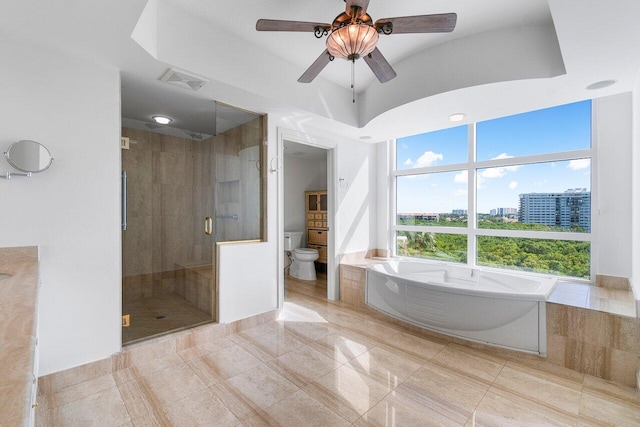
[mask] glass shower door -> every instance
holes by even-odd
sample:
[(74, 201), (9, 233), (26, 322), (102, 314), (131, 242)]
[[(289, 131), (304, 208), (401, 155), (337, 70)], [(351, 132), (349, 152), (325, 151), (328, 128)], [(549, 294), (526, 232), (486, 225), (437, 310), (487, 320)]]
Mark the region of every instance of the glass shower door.
[[(214, 185), (212, 137), (201, 140), (162, 134), (147, 130), (123, 128), (122, 135), (130, 139), (129, 150), (122, 150), (122, 169), (127, 172), (126, 190), (127, 198), (127, 228), (123, 232), (123, 315), (129, 315), (129, 326), (123, 328), (123, 344), (216, 320), (213, 263), (214, 232), (206, 232), (207, 218), (214, 217), (213, 200)], [(207, 221), (212, 227), (212, 218)]]

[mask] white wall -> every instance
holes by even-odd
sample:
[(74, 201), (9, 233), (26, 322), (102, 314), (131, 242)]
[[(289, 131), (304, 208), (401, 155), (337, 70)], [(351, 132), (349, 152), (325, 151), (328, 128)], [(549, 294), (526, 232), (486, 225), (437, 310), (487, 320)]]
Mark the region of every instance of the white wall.
[[(30, 179), (0, 180), (1, 207), (0, 214), (0, 247), (35, 245), (40, 247), (40, 268), (42, 285), (39, 298), (40, 358), (40, 373), (46, 374), (109, 356), (120, 349), (121, 282), (119, 188), (119, 164), (120, 88), (118, 71), (29, 45), (5, 41), (0, 43), (0, 115), (3, 119), (0, 134), (0, 148), (4, 151), (11, 142), (20, 139), (33, 139), (47, 146), (56, 160), (49, 170)], [(9, 170), (6, 162), (0, 160), (0, 171)]]
[(597, 222), (597, 247), (596, 274), (630, 278), (632, 271), (632, 244), (630, 231), (632, 218), (632, 165), (631, 161), (632, 143), (632, 96), (629, 92), (595, 100), (594, 105), (597, 112), (597, 121), (595, 125), (598, 148), (597, 157), (597, 199), (594, 206), (598, 215)]
[(306, 236), (304, 232), (306, 228), (306, 212), (305, 191), (318, 190), (327, 190), (327, 163), (325, 158), (323, 161), (318, 161), (303, 159), (289, 155), (285, 151), (283, 172), (284, 176), (284, 230), (289, 231), (303, 231), (301, 247), (306, 247)]
[(631, 282), (635, 295), (638, 318), (640, 316), (640, 74), (633, 95), (632, 113), (633, 121), (632, 156), (631, 155), (632, 169), (631, 179), (632, 183), (632, 242), (631, 265), (632, 270), (631, 275)]
[(377, 148), (375, 144), (371, 144), (349, 141), (341, 143), (337, 146), (337, 178), (344, 180), (339, 182), (338, 189), (336, 212), (336, 254), (340, 254), (363, 251), (377, 247), (377, 196), (376, 192), (377, 180)]

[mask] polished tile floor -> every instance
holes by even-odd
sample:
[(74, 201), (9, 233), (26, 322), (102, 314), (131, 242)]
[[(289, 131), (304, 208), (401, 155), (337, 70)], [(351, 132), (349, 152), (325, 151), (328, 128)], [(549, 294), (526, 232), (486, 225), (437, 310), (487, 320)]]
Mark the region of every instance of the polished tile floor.
[(58, 390), (40, 398), (36, 421), (40, 426), (268, 426), (466, 426), (591, 425), (640, 426), (640, 394), (636, 391), (531, 358), (511, 358), (500, 352), (480, 351), (439, 339), (419, 337), (395, 325), (336, 303), (327, 302), (321, 289), (310, 283), (288, 282), (285, 308), (281, 319), (141, 365)]
[(185, 299), (177, 295), (169, 294), (163, 296), (140, 298), (123, 301), (123, 314), (130, 314), (131, 327), (123, 328), (122, 338), (124, 345), (133, 342), (142, 338), (146, 338), (185, 327), (199, 324), (211, 320), (211, 316), (202, 311)]

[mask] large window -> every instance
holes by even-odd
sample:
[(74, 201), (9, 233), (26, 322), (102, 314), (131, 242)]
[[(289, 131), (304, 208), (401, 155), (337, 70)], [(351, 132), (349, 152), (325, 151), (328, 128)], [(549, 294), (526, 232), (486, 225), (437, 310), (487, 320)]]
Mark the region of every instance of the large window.
[(394, 231), (397, 255), (448, 261), (480, 266), (521, 270), (587, 279), (591, 278), (591, 202), (592, 180), (591, 101), (584, 101), (400, 139), (396, 141), (395, 193), (396, 197)]

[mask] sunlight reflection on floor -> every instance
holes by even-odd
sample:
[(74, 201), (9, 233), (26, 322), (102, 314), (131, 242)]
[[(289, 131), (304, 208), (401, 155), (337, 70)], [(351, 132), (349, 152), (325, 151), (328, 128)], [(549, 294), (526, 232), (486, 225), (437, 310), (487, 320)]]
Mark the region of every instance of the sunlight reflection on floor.
[(329, 322), (320, 315), (320, 314), (313, 310), (299, 305), (291, 302), (285, 302), (282, 312), (278, 320), (282, 320), (288, 322), (299, 322), (322, 323), (327, 323)]

